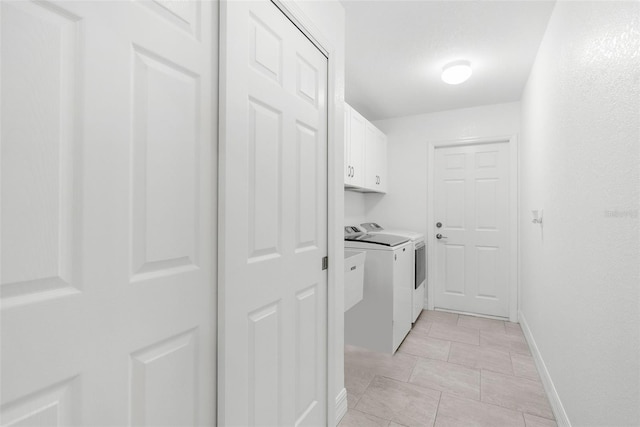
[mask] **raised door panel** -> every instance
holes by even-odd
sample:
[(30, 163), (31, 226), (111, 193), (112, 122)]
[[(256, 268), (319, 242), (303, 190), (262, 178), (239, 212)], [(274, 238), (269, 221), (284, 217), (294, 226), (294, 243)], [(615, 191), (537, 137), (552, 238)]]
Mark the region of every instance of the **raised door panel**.
[(465, 221), (465, 210), (466, 206), (465, 193), (465, 180), (449, 179), (442, 183), (443, 198), (442, 203), (442, 215), (438, 217), (438, 221), (442, 221), (445, 230), (463, 230), (466, 228)]
[(196, 360), (197, 352), (197, 330), (191, 330), (142, 349), (131, 354), (130, 369), (130, 405), (131, 425), (140, 426), (165, 426), (192, 425), (196, 423), (197, 382), (199, 377)]
[(466, 293), (466, 279), (465, 275), (466, 257), (466, 250), (465, 245), (450, 244), (444, 243), (443, 257), (442, 261), (444, 265), (442, 279), (444, 293), (454, 295), (460, 295), (464, 296)]
[(20, 427), (46, 426), (57, 427), (80, 425), (80, 378), (76, 376), (25, 396), (14, 402), (1, 406), (1, 421), (3, 426)]
[(199, 78), (196, 74), (169, 60), (140, 47), (133, 46), (133, 133), (131, 198), (132, 202), (132, 261), (131, 280), (135, 282), (198, 269), (199, 213), (198, 201), (199, 175), (198, 159)]
[(319, 205), (318, 194), (320, 174), (318, 169), (319, 151), (322, 147), (318, 140), (319, 136), (318, 130), (302, 123), (296, 123), (296, 141), (297, 145), (296, 162), (297, 167), (296, 192), (296, 253), (318, 249), (319, 225), (318, 211)]
[(499, 267), (500, 255), (500, 250), (498, 247), (476, 246), (476, 269), (477, 273), (476, 278), (476, 296), (481, 298), (497, 300), (499, 296), (499, 291), (504, 285), (501, 281), (501, 276)]
[(162, 0), (143, 0), (139, 2), (146, 6), (165, 19), (174, 26), (185, 32), (197, 40), (200, 40), (201, 32), (200, 24), (201, 10), (201, 4), (197, 1), (184, 1)]
[(296, 327), (295, 338), (296, 342), (295, 357), (296, 380), (295, 385), (295, 412), (296, 426), (308, 426), (317, 425), (318, 421), (322, 418), (320, 413), (323, 389), (322, 384), (325, 380), (321, 366), (322, 361), (318, 352), (322, 346), (322, 338), (324, 331), (320, 328), (323, 308), (320, 304), (324, 301), (317, 283), (298, 292), (296, 296)]
[(246, 367), (248, 374), (248, 425), (282, 425), (282, 419), (281, 406), (283, 390), (283, 385), (281, 379), (283, 368), (280, 363), (283, 342), (281, 335), (281, 302), (277, 301), (248, 314), (249, 328), (248, 366)]
[(17, 2), (2, 2), (2, 166), (1, 170), (2, 200), (1, 296), (3, 309), (79, 292), (81, 287), (80, 272), (80, 240), (79, 189), (81, 184), (78, 141), (79, 111), (76, 101), (81, 95), (80, 74), (78, 63), (80, 31), (79, 19), (67, 11), (45, 3)]
[(282, 112), (277, 107), (251, 97), (248, 101), (249, 121), (247, 130), (248, 134), (248, 202), (247, 210), (249, 241), (248, 254), (249, 262), (255, 262), (280, 256), (282, 241), (282, 225), (281, 221), (282, 203), (282, 191), (280, 187), (282, 180)]
[(274, 27), (264, 22), (254, 15), (252, 15), (249, 22), (250, 32), (249, 38), (250, 48), (249, 56), (251, 65), (253, 69), (282, 85), (283, 73), (282, 74), (283, 60), (283, 56), (282, 37)]

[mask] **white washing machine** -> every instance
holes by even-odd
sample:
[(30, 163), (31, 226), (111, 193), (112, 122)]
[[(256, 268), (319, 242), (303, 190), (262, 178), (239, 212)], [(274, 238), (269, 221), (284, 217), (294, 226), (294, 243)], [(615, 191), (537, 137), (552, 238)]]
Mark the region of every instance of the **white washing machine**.
[(412, 253), (413, 262), (411, 267), (412, 271), (412, 324), (416, 321), (424, 307), (426, 287), (426, 250), (424, 234), (416, 232), (403, 230), (389, 230), (385, 229), (376, 223), (371, 223), (364, 223), (360, 225), (370, 234), (386, 234), (403, 236), (410, 239), (413, 244)]
[(345, 230), (345, 249), (366, 251), (364, 274), (363, 299), (345, 313), (345, 343), (385, 353), (393, 354), (411, 329), (411, 291), (412, 283), (411, 272), (413, 243), (407, 237), (384, 234), (386, 235), (368, 234), (355, 226), (347, 226)]

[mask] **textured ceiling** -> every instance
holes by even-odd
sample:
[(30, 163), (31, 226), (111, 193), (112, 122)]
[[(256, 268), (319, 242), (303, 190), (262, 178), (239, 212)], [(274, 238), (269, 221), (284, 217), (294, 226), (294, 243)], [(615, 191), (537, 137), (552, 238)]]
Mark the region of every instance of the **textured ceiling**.
[[(367, 118), (372, 120), (519, 100), (555, 2), (551, 1), (445, 1), (392, 1), (342, 0), (346, 13), (346, 101)], [(469, 80), (459, 85), (448, 85), (439, 80), (443, 64), (458, 59), (466, 59), (472, 62), (473, 74)]]

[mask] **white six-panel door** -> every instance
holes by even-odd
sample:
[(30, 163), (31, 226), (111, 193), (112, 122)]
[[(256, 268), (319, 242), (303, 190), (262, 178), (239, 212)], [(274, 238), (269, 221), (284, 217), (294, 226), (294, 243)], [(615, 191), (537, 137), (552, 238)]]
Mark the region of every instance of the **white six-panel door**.
[(228, 1), (222, 4), (222, 99), (220, 183), (221, 228), (220, 259), (219, 424), (231, 426), (326, 426), (327, 302), (327, 271), (322, 270), (322, 259), (327, 253), (327, 59), (273, 3), (265, 0), (253, 2)]
[(156, 426), (212, 425), (215, 421), (215, 331), (212, 327), (215, 302), (212, 255), (212, 173), (215, 163), (213, 139), (212, 63), (216, 53), (213, 3), (186, 1), (51, 2), (3, 1), (0, 6), (1, 22), (2, 149), (1, 266), (2, 342), (1, 425)]
[(442, 235), (439, 240), (435, 235), (435, 273), (434, 304), (436, 308), (503, 317), (509, 317), (509, 181), (509, 148), (507, 143), (497, 143), (435, 148), (434, 213), (433, 223), (442, 223), (440, 228), (435, 224), (434, 233)]

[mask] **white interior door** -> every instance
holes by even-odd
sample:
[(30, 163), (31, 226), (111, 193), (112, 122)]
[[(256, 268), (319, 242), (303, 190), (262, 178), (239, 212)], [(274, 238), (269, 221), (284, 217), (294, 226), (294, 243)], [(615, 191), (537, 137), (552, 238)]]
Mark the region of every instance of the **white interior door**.
[(216, 53), (212, 3), (190, 1), (120, 2), (1, 2), (2, 151), (1, 294), (2, 333), (1, 425), (29, 426), (212, 425), (215, 421), (215, 335), (213, 314), (215, 310), (212, 252), (212, 171), (215, 164), (212, 140), (212, 63)]
[(219, 382), (219, 424), (233, 426), (263, 425), (274, 426), (326, 425), (327, 359), (327, 271), (321, 269), (322, 259), (327, 253), (327, 59), (273, 3), (265, 0), (253, 2), (228, 1), (222, 4), (223, 72), (221, 183), (220, 301)]
[(436, 238), (434, 306), (438, 308), (503, 317), (509, 316), (509, 192), (509, 149), (507, 143), (497, 143), (435, 148), (434, 217)]

